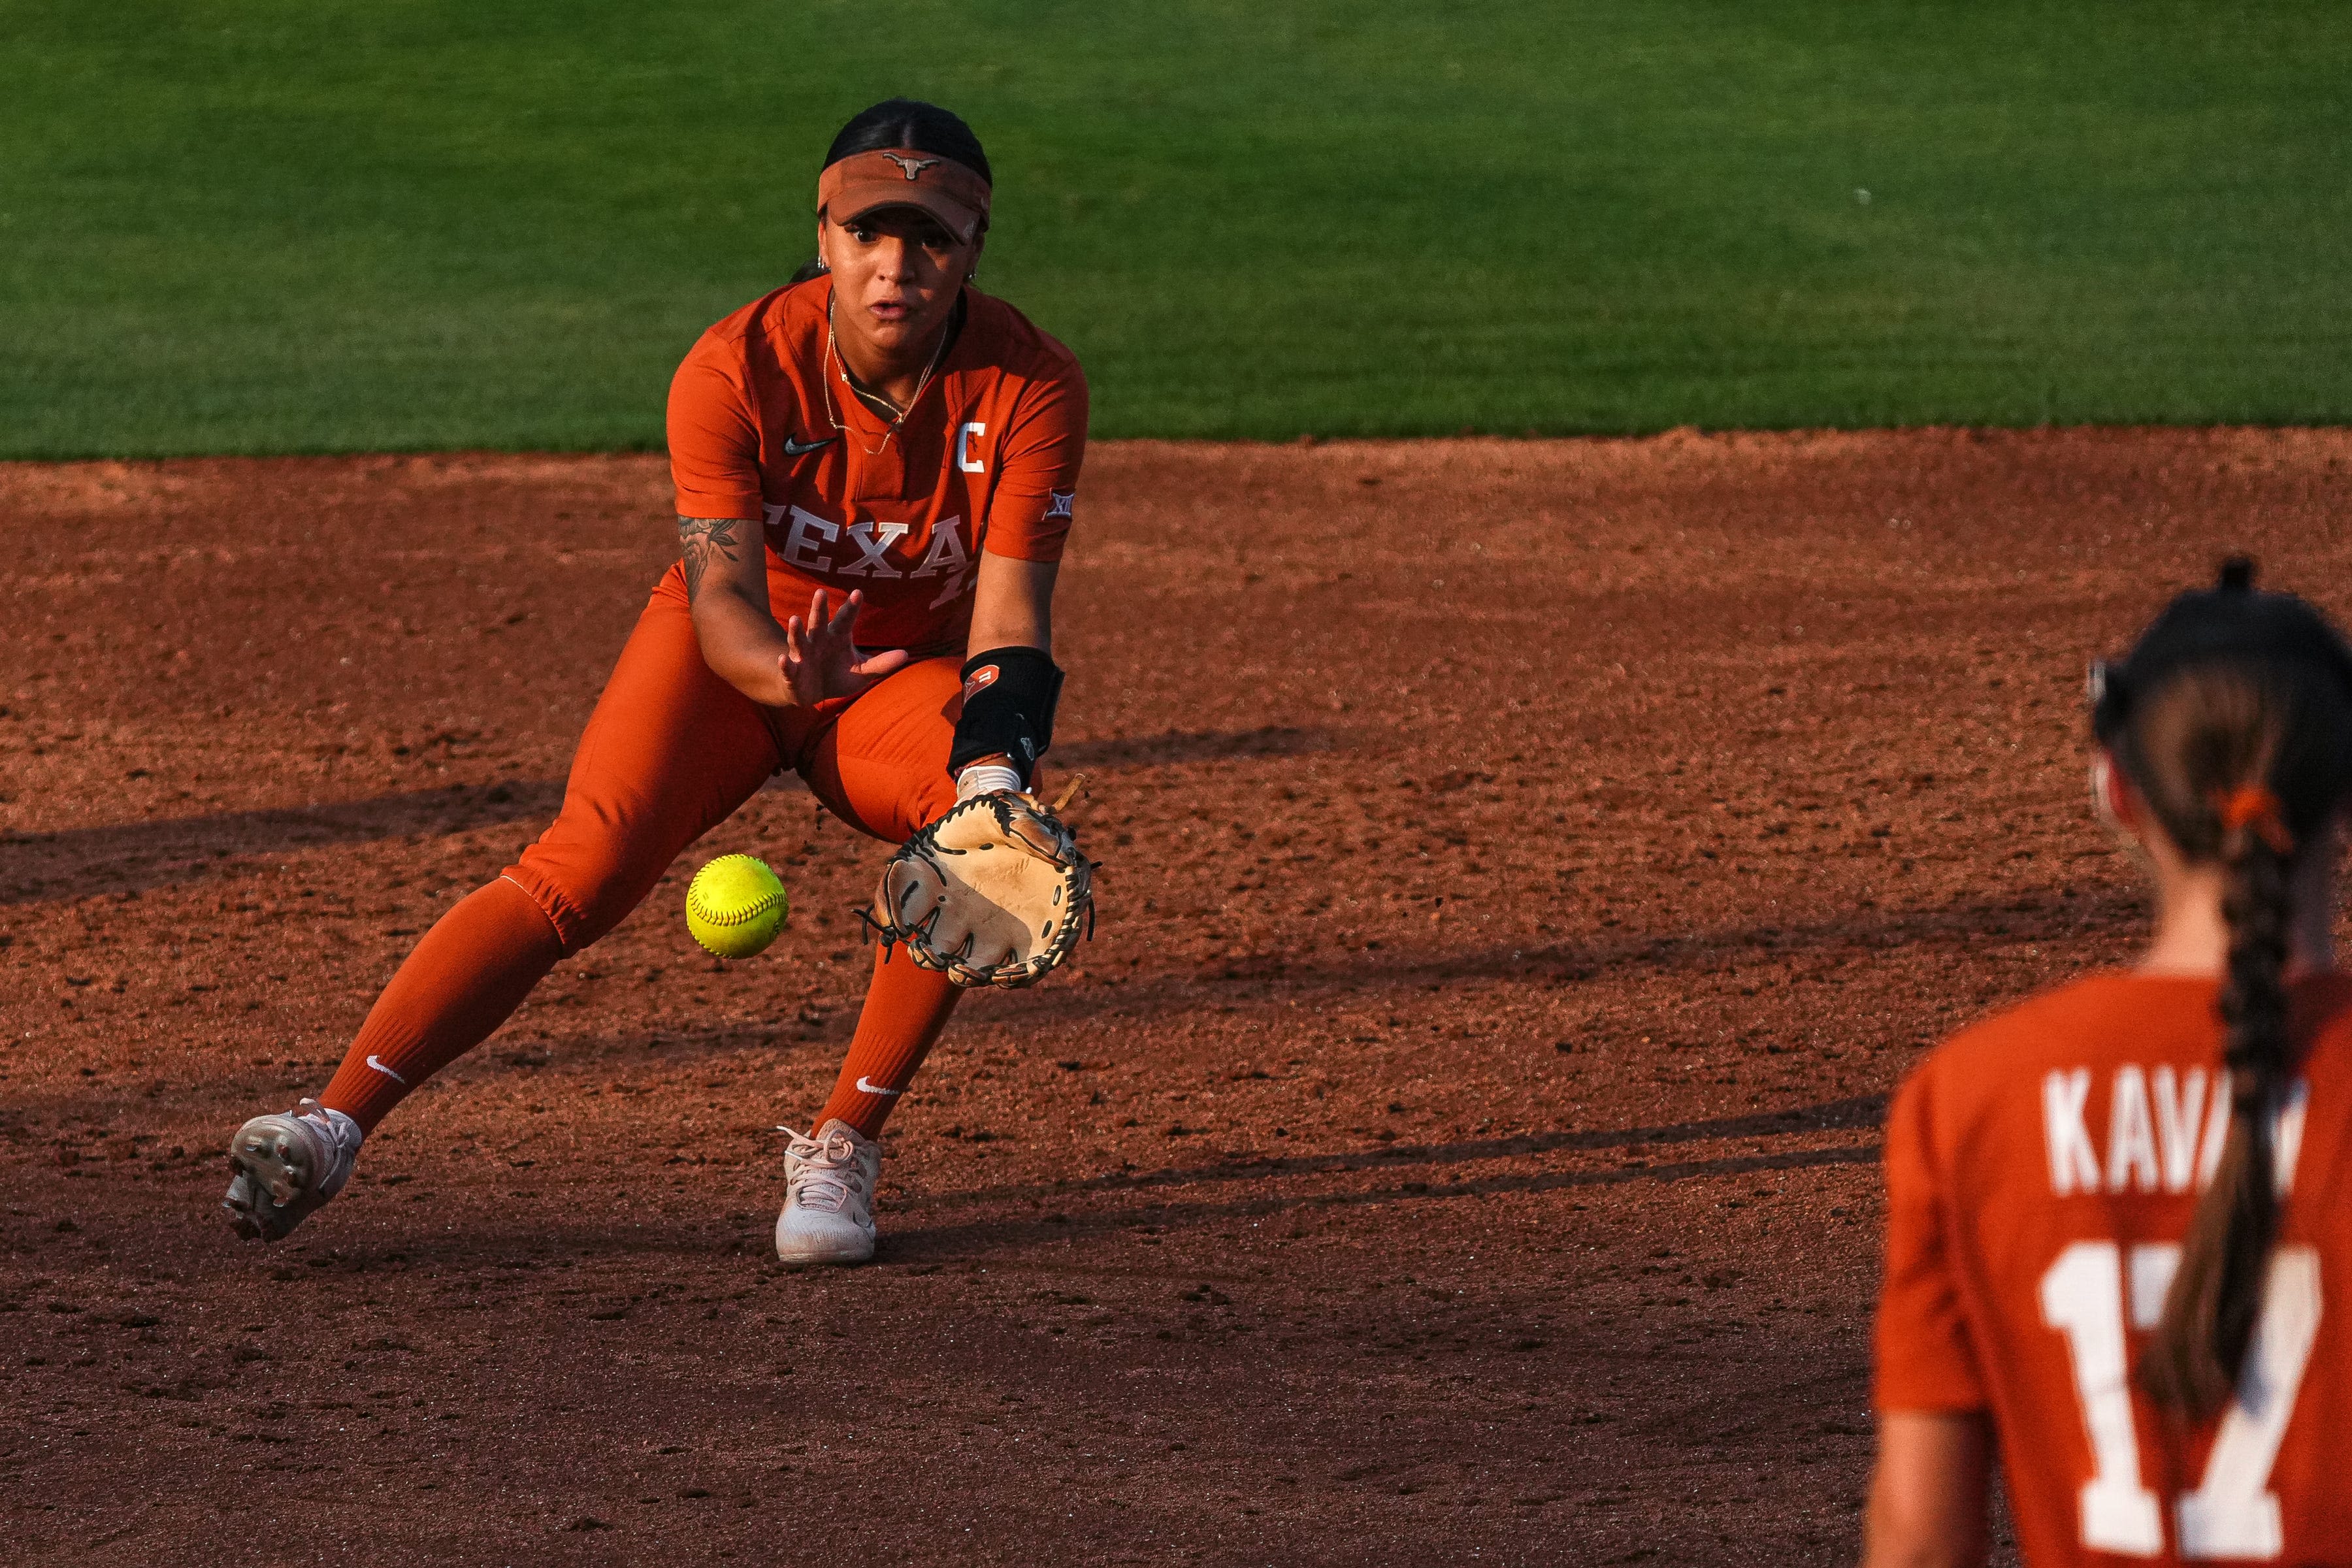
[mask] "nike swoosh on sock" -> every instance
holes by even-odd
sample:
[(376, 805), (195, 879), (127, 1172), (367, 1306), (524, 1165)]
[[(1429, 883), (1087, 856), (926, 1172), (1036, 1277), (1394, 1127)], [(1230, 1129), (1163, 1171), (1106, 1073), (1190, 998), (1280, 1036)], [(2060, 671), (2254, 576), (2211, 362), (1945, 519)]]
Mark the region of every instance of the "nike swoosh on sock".
[(403, 1076), (380, 1061), (375, 1055), (370, 1054), (365, 1059), (365, 1065), (371, 1068), (392, 1078), (405, 1088), (408, 1082)]
[(859, 1092), (884, 1096), (896, 1097), (902, 1093), (900, 1089), (873, 1084), (862, 1074), (855, 1086)]

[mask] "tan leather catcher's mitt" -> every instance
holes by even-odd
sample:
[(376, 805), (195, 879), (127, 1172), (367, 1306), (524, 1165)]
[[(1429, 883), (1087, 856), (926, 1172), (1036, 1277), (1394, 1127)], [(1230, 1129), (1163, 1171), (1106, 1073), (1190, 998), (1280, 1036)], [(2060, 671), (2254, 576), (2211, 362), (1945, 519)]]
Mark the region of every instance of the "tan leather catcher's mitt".
[(1064, 961), (1092, 920), (1091, 868), (1068, 828), (1046, 807), (1028, 795), (993, 792), (966, 800), (907, 842), (884, 867), (873, 908), (863, 917), (885, 946), (901, 942), (919, 966), (944, 972), (956, 985), (1016, 987), (1033, 984)]

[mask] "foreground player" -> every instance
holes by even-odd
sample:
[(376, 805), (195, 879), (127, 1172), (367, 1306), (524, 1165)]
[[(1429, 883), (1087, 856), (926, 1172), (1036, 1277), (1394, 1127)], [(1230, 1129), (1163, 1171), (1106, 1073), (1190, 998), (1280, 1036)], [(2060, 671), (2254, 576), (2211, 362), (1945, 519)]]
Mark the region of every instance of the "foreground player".
[[(558, 820), (521, 858), (430, 930), (381, 996), (319, 1100), (247, 1122), (232, 1142), (228, 1211), (243, 1235), (280, 1238), (345, 1184), (362, 1139), (403, 1097), (499, 1026), (556, 962), (598, 941), (640, 902), (679, 853), (787, 767), (849, 826), (899, 844), (970, 795), (1024, 787), (1047, 741), (1061, 675), (1051, 660), (1050, 605), (1085, 440), (1087, 388), (1074, 357), (1009, 306), (968, 288), (988, 228), (992, 171), (976, 138), (958, 117), (929, 105), (895, 99), (859, 114), (835, 138), (820, 177), (816, 272), (733, 313), (704, 334), (676, 374), (667, 428), (683, 556), (656, 588), (582, 737)], [(810, 1136), (793, 1134), (777, 1249), (787, 1262), (857, 1262), (872, 1256), (878, 1131), (948, 1019), (959, 994), (947, 976), (883, 952), (838, 1080)]]
[(2118, 666), (2104, 667), (2094, 711), (2099, 804), (2144, 854), (2160, 898), (2155, 941), (2135, 969), (2080, 980), (1965, 1032), (1936, 1051), (1897, 1095), (1887, 1134), (1888, 1256), (1876, 1336), (1880, 1455), (1868, 1512), (1868, 1564), (1982, 1563), (1990, 1454), (2000, 1449), (2024, 1557), (2033, 1564), (2222, 1560), (2352, 1564), (2352, 981), (2329, 968), (2336, 869), (2352, 773), (2352, 651), (2302, 599), (2252, 590), (2248, 566), (2233, 562), (2218, 589), (2179, 597)]

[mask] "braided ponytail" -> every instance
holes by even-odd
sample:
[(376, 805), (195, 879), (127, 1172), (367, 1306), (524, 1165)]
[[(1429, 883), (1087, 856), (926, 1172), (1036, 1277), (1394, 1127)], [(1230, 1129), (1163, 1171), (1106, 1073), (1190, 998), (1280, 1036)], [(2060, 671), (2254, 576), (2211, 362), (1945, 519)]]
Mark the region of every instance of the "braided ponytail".
[(2195, 1211), (2158, 1326), (2139, 1364), (2140, 1382), (2158, 1404), (2193, 1419), (2208, 1415), (2230, 1399), (2252, 1342), (2279, 1215), (2272, 1130), (2294, 1066), (2284, 971), (2293, 911), (2290, 884), (2292, 846), (2277, 818), (2277, 802), (2265, 785), (2245, 785), (2221, 803), (2224, 916), (2230, 942), (2220, 1012), (2227, 1031), (2223, 1059), (2232, 1088), (2230, 1128), (2214, 1179)]

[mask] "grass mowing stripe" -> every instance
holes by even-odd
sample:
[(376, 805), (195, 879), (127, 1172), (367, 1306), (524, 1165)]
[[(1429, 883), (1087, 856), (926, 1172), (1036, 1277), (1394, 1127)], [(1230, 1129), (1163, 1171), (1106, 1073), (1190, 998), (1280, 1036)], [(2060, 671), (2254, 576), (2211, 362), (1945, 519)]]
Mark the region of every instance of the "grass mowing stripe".
[(971, 118), (999, 167), (999, 223), (982, 275), (1086, 358), (1100, 434), (1223, 437), (1961, 422), (2352, 420), (2352, 23), (2334, 5), (1921, 4), (1806, 0), (1768, 8), (1693, 0), (1602, 5), (1160, 4), (569, 5), (132, 0), (101, 8), (0, 2), (0, 456), (655, 446), (668, 374), (701, 326), (780, 279), (807, 254), (814, 163), (842, 118), (892, 90), (936, 98)]

